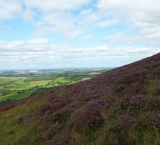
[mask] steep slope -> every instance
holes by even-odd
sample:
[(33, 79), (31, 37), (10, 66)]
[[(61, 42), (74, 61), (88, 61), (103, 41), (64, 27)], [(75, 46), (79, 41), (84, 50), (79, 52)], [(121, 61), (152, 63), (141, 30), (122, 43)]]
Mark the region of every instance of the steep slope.
[(28, 145), (32, 144), (39, 145), (91, 145), (146, 145), (156, 145), (160, 144), (160, 53), (151, 57), (142, 60), (104, 73), (93, 79), (75, 84), (57, 88), (23, 100), (0, 107), (0, 144), (4, 145), (15, 144), (15, 145), (19, 144)]

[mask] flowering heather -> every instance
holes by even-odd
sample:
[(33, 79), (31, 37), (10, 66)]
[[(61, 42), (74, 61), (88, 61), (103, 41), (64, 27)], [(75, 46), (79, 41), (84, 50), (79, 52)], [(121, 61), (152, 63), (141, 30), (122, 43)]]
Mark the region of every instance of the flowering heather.
[(117, 126), (123, 126), (123, 127), (128, 125), (129, 124), (133, 121), (131, 116), (129, 115), (123, 115), (118, 118)]
[(133, 122), (133, 121), (132, 117), (129, 115), (121, 115), (118, 119), (118, 120), (114, 126), (110, 128), (110, 131), (117, 132), (119, 132), (120, 131), (126, 127), (129, 127), (127, 126)]
[(43, 124), (37, 128), (37, 132), (41, 133), (43, 138), (47, 140), (50, 139), (62, 129), (62, 125), (60, 125), (57, 121), (56, 123), (48, 122), (47, 124), (43, 125)]
[(151, 116), (150, 120), (151, 124), (152, 125), (156, 127), (160, 130), (160, 112), (159, 114), (155, 114)]
[(131, 98), (129, 103), (131, 104), (129, 105), (136, 106), (140, 107), (141, 105), (142, 95), (138, 95), (140, 94), (136, 95), (132, 97)]
[(108, 103), (101, 100), (93, 100), (95, 101), (90, 101), (88, 104), (81, 108), (74, 111), (71, 117), (71, 123), (70, 121), (71, 126), (73, 126), (77, 128), (79, 127), (85, 129), (85, 130), (88, 129), (90, 130), (96, 127), (101, 125), (103, 123), (104, 119), (101, 115), (100, 110), (101, 112), (102, 108), (110, 106), (109, 105)]
[(152, 111), (152, 112), (156, 111), (156, 112), (160, 111), (160, 96), (151, 96), (153, 97), (149, 97), (145, 100), (146, 102), (145, 109), (148, 111)]

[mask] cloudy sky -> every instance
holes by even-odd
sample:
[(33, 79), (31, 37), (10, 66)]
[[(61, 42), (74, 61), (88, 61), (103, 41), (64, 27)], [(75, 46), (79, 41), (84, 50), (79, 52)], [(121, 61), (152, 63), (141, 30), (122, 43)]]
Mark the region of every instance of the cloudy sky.
[(92, 67), (118, 67), (133, 62), (160, 52), (160, 0), (79, 0), (81, 1), (75, 0), (0, 0), (0, 69), (18, 69), (63, 68)]

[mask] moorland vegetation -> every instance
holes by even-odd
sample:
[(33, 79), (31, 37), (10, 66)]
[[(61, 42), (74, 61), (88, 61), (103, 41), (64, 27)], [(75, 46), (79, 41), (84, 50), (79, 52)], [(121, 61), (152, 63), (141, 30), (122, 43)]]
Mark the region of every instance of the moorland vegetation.
[(160, 145), (160, 54), (158, 54), (134, 63), (117, 68), (104, 73), (92, 79), (77, 83), (52, 89), (22, 100), (11, 103), (0, 107), (0, 124), (1, 128), (0, 135), (0, 141), (2, 145), (32, 145), (30, 144), (39, 145)]

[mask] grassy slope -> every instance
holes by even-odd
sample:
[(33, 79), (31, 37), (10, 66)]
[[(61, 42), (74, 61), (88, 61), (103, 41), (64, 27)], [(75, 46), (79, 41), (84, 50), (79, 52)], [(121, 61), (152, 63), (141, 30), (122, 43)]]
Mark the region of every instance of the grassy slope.
[(48, 83), (52, 81), (53, 80), (44, 80), (40, 81), (31, 81), (30, 85), (31, 87), (40, 86), (44, 86), (48, 84)]
[(0, 78), (0, 84), (2, 84), (12, 81), (14, 79), (9, 78), (5, 79), (7, 78)]
[[(31, 98), (29, 99), (23, 100), (23, 104), (22, 102), (20, 102), (15, 105), (17, 105), (16, 107), (12, 107), (12, 109), (7, 110), (7, 108), (2, 108), (1, 112), (4, 109), (6, 109), (6, 111), (0, 113), (0, 127), (1, 125), (0, 132), (0, 145), (12, 145), (23, 144), (24, 140), (28, 145), (34, 143), (35, 139), (37, 139), (38, 136), (36, 132), (36, 128), (38, 125), (40, 121), (38, 120), (33, 121), (32, 124), (22, 124), (24, 123), (18, 124), (19, 119), (20, 121), (21, 119), (21, 117), (25, 117), (27, 115), (32, 111), (43, 104), (45, 104), (47, 100), (47, 97), (43, 96), (36, 96), (35, 98)], [(30, 136), (30, 140), (25, 140), (26, 137), (27, 139), (27, 136)]]
[(34, 92), (32, 91), (28, 91), (20, 94), (14, 93), (7, 95), (3, 97), (0, 97), (0, 102), (8, 99), (14, 100), (18, 100), (26, 98), (32, 94)]
[[(16, 144), (25, 145), (29, 144), (42, 145), (76, 145), (152, 145), (159, 145), (160, 143), (160, 96), (160, 54), (154, 56), (132, 64), (118, 68), (103, 74), (93, 79), (82, 82), (78, 82), (77, 84), (57, 88), (31, 98), (25, 103), (21, 101), (17, 104), (13, 103), (9, 105), (16, 105), (16, 107), (6, 110), (9, 106), (0, 107), (0, 125), (2, 128), (0, 135), (0, 139), (4, 145)], [(43, 101), (43, 99), (47, 99), (47, 102)], [(14, 137), (14, 141), (10, 140)], [(42, 99), (41, 103), (38, 102)]]

